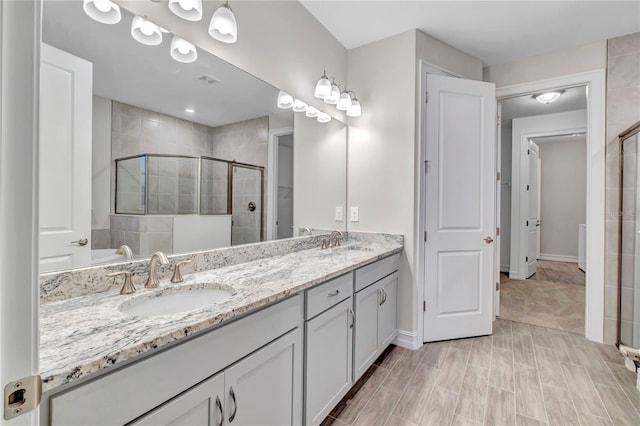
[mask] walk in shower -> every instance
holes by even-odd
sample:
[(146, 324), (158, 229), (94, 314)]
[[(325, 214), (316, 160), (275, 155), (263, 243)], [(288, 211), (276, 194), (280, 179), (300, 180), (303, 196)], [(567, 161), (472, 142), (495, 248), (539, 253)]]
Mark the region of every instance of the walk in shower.
[(620, 135), (620, 161), (619, 236), (618, 293), (619, 297), (618, 310), (618, 344), (621, 352), (627, 355), (627, 360), (628, 367), (632, 367), (631, 358), (637, 361), (640, 349), (640, 202), (640, 121)]
[(199, 216), (230, 215), (231, 245), (252, 243), (263, 241), (264, 208), (264, 167), (224, 160), (218, 158), (152, 154), (141, 154), (133, 156), (116, 159), (115, 210), (116, 215), (163, 215), (168, 216), (195, 215)]

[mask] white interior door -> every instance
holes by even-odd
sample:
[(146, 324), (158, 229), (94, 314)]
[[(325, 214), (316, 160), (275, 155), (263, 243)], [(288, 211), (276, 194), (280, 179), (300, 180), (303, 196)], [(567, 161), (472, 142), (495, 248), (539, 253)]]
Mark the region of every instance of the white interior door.
[(495, 125), (496, 115), (495, 84), (434, 75), (427, 75), (428, 99), (426, 121), (426, 160), (429, 166), (426, 172), (425, 198), (427, 202), (425, 225), (428, 236), (425, 246), (425, 288), (424, 341), (431, 341), (490, 334), (492, 332), (494, 273), (495, 206), (496, 152)]
[(526, 188), (529, 202), (527, 225), (528, 232), (527, 255), (527, 279), (536, 273), (538, 253), (539, 253), (540, 205), (539, 188), (540, 176), (539, 147), (533, 141), (529, 141), (528, 155), (529, 173), (529, 180)]
[[(501, 166), (501, 151), (502, 153), (501, 126), (502, 109), (500, 103), (497, 103), (496, 112), (497, 116), (496, 141), (496, 168), (498, 172), (495, 192), (496, 196), (495, 205), (495, 222), (498, 229), (501, 227), (501, 205), (502, 201), (501, 192), (502, 181), (501, 176), (502, 171)], [(500, 286), (501, 244), (501, 239), (500, 232), (496, 232), (494, 252), (494, 275), (495, 287), (493, 309), (493, 314), (494, 318), (500, 315)]]
[(41, 45), (40, 91), (39, 202), (40, 238), (39, 242), (40, 272), (44, 272), (90, 265), (91, 210), (88, 203), (91, 199), (91, 171), (92, 115), (92, 63), (45, 44)]

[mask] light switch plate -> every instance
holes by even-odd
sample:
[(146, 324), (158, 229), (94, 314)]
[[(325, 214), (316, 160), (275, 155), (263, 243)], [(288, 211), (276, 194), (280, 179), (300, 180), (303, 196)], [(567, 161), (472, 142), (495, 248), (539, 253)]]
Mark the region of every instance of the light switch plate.
[(335, 221), (343, 221), (344, 209), (342, 206), (336, 206), (335, 211)]
[(351, 207), (350, 210), (350, 221), (353, 222), (358, 222), (359, 220), (359, 208), (357, 207)]

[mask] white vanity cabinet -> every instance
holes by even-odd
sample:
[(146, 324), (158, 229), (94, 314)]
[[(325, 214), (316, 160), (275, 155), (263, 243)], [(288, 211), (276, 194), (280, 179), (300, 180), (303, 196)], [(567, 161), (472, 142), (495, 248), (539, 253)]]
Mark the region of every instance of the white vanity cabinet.
[(358, 380), (396, 336), (398, 331), (397, 320), (398, 256), (396, 255), (359, 269), (355, 273), (356, 290), (354, 307), (356, 318), (354, 337), (354, 382)]
[(293, 394), (301, 373), (296, 370), (296, 353), (301, 350), (301, 331), (297, 329), (279, 339), (162, 405), (131, 424), (137, 426), (181, 425), (187, 426), (200, 425), (204, 426), (241, 425), (295, 425), (300, 423), (301, 415), (300, 394)]
[(307, 308), (305, 327), (306, 344), (305, 367), (306, 380), (305, 384), (306, 406), (305, 415), (306, 425), (319, 425), (352, 386), (352, 334), (354, 321), (353, 304), (353, 274), (349, 273), (306, 292)]

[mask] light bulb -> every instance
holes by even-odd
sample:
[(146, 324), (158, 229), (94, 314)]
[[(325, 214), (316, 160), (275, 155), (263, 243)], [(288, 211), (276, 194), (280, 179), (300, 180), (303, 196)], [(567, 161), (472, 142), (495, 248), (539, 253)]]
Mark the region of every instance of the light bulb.
[(216, 10), (211, 19), (208, 32), (209, 32), (210, 36), (224, 43), (235, 43), (237, 40), (237, 22), (234, 14), (228, 3), (225, 3)]
[(357, 117), (361, 116), (361, 106), (357, 98), (353, 98), (351, 106), (347, 111), (347, 116), (352, 117)]
[(144, 21), (140, 26), (140, 31), (146, 36), (151, 36), (154, 32), (154, 25), (148, 21)]
[(320, 123), (326, 123), (331, 121), (331, 117), (326, 113), (322, 112), (319, 112), (317, 117), (317, 121)]
[(109, 0), (83, 0), (83, 9), (87, 15), (98, 22), (105, 24), (115, 24), (121, 21), (121, 12), (118, 5)]
[(308, 109), (308, 105), (304, 102), (298, 99), (295, 99), (293, 105), (293, 111), (296, 112), (304, 112)]
[(309, 106), (306, 111), (305, 115), (310, 118), (314, 118), (318, 116), (319, 112), (319, 110), (312, 106)]
[(168, 6), (171, 11), (177, 16), (183, 19), (190, 21), (200, 21), (202, 18), (202, 0), (169, 0)]
[(283, 91), (280, 91), (278, 95), (277, 102), (277, 107), (283, 109), (288, 109), (293, 107), (294, 101), (293, 97), (287, 93)]
[(556, 101), (561, 96), (564, 91), (554, 91), (552, 92), (548, 92), (541, 94), (532, 96), (540, 103), (545, 104), (549, 104)]
[(343, 91), (340, 95), (339, 99), (337, 103), (336, 108), (339, 110), (345, 111), (349, 109), (350, 108), (352, 104), (351, 97), (346, 91)]
[(157, 25), (143, 17), (136, 15), (133, 19), (131, 29), (131, 34), (134, 39), (143, 44), (148, 45), (159, 45), (162, 41), (162, 33)]
[(179, 0), (178, 3), (182, 9), (183, 9), (186, 11), (192, 10), (194, 7), (193, 1), (191, 0)]
[(185, 63), (189, 63), (193, 62), (197, 60), (197, 50), (195, 46), (191, 43), (185, 40), (175, 34), (171, 42), (170, 53), (173, 59), (179, 62)]

